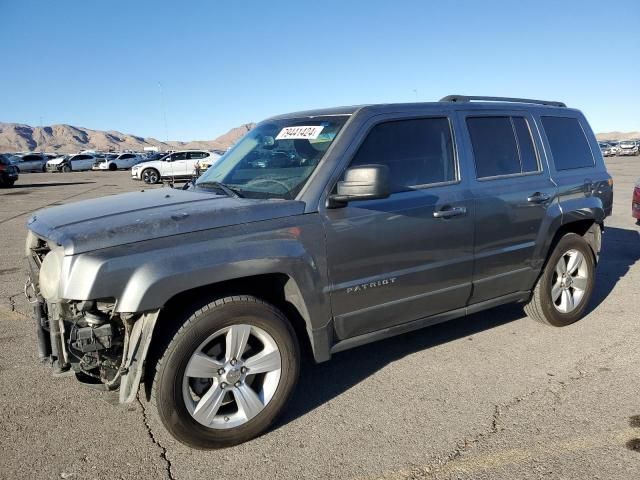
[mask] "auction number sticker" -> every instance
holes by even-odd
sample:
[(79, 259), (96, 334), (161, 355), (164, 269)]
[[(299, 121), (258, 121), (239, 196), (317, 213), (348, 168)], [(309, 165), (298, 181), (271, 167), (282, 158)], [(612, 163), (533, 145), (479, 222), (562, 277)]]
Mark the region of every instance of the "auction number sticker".
[(286, 127), (281, 130), (276, 137), (276, 140), (299, 139), (317, 139), (324, 127), (322, 126), (295, 126), (293, 127)]

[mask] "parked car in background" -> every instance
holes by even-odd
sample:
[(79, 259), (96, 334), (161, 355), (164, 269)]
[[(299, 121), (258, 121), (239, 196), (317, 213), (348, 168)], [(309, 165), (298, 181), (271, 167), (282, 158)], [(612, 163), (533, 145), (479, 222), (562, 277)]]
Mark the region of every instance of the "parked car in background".
[(93, 165), (92, 170), (107, 170), (114, 171), (120, 169), (128, 169), (137, 164), (143, 161), (143, 157), (141, 155), (133, 153), (124, 153), (113, 156), (110, 155), (105, 158), (98, 159)]
[(612, 156), (615, 154), (614, 153), (611, 146), (607, 143), (601, 142), (599, 142), (599, 146), (602, 154), (605, 157)]
[(636, 223), (640, 225), (640, 179), (636, 182), (633, 193), (632, 202), (632, 215), (637, 221)]
[(19, 173), (13, 161), (9, 155), (4, 154), (0, 154), (0, 187), (12, 187), (19, 177)]
[(46, 165), (47, 171), (52, 172), (60, 171), (59, 172), (83, 171), (90, 170), (98, 159), (97, 154), (90, 154), (80, 153), (82, 154), (66, 155), (48, 161)]
[(166, 155), (159, 160), (143, 162), (134, 166), (131, 171), (132, 179), (137, 180), (141, 180), (148, 184), (160, 183), (163, 179), (188, 180), (192, 178), (194, 174), (196, 162), (208, 158), (212, 153), (202, 150), (189, 150), (187, 151), (179, 151)]
[(16, 166), (19, 170), (19, 172), (42, 172), (46, 171), (46, 164), (49, 159), (48, 155), (43, 153), (30, 153), (26, 154), (16, 155), (17, 160)]
[(639, 154), (638, 145), (633, 141), (623, 141), (618, 144), (619, 150), (616, 155), (623, 156), (635, 156)]
[(611, 146), (611, 150), (613, 154), (613, 155), (617, 155), (620, 149), (619, 145), (619, 141), (614, 141), (616, 140), (612, 141), (608, 141), (605, 143), (607, 143)]

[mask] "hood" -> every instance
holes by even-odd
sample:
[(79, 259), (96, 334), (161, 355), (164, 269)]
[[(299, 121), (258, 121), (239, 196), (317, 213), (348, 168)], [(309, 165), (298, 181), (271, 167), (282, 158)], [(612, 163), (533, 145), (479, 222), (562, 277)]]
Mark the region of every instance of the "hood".
[(66, 255), (70, 255), (147, 240), (233, 225), (243, 224), (304, 213), (304, 202), (291, 200), (259, 200), (227, 197), (207, 192), (188, 191), (165, 188), (146, 191), (129, 193), (93, 199), (51, 208), (36, 212), (27, 222), (28, 228), (41, 237), (63, 246)]
[(160, 162), (159, 160), (153, 160), (149, 161), (146, 161), (138, 163), (132, 168), (136, 169), (148, 167), (157, 167)]
[(65, 159), (65, 157), (60, 157), (49, 160), (45, 163), (53, 165), (58, 165), (62, 163)]

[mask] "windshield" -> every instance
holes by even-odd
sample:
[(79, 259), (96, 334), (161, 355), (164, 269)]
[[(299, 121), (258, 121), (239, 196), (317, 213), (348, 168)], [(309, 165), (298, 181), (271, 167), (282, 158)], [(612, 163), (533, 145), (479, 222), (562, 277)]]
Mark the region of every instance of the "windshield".
[(241, 196), (251, 198), (274, 198), (293, 199), (300, 191), (349, 117), (345, 116), (329, 116), (315, 119), (304, 118), (275, 120), (262, 123), (248, 133), (230, 150), (217, 160), (196, 183), (197, 188), (207, 188), (208, 184), (222, 183), (234, 189)]

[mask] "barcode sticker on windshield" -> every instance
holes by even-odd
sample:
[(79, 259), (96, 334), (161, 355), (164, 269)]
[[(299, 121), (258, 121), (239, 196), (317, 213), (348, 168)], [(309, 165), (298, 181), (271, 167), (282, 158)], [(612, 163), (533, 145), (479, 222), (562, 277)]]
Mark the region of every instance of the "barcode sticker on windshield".
[(322, 126), (295, 126), (293, 127), (286, 127), (281, 130), (276, 137), (276, 140), (297, 139), (317, 139), (324, 127)]

